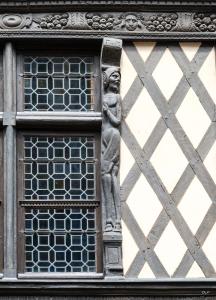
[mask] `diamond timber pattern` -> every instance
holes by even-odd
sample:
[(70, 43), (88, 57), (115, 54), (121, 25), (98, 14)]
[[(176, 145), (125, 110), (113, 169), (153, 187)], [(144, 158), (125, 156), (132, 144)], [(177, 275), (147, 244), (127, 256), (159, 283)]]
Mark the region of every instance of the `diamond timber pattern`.
[(216, 225), (216, 148), (215, 144), (216, 136), (215, 124), (216, 118), (216, 84), (215, 49), (211, 44), (203, 43), (171, 43), (167, 45), (162, 43), (130, 42), (124, 46), (122, 65), (122, 92), (123, 98), (122, 103), (123, 113), (122, 130), (122, 144), (125, 150), (121, 152), (121, 167), (120, 172), (121, 186), (123, 229), (123, 254), (125, 273), (125, 277), (148, 278), (177, 278), (216, 277), (215, 239)]

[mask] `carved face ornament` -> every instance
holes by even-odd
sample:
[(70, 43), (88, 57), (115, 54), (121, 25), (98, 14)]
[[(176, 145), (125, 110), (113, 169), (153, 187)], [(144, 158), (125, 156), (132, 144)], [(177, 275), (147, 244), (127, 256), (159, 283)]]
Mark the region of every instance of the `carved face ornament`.
[(138, 25), (138, 21), (136, 16), (131, 14), (132, 15), (127, 15), (125, 18), (125, 26), (129, 31), (133, 31), (137, 29)]

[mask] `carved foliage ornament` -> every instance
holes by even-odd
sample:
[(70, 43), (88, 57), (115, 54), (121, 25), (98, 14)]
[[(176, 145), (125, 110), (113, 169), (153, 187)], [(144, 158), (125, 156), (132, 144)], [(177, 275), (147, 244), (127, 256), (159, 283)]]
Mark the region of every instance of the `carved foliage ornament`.
[(42, 29), (62, 29), (67, 25), (69, 17), (69, 14), (67, 13), (63, 14), (61, 14), (51, 15), (45, 16), (41, 18), (34, 18), (33, 21), (39, 25)]
[(205, 14), (199, 13), (201, 14), (195, 14), (194, 17), (194, 24), (199, 31), (207, 31), (212, 32), (216, 31), (216, 14)]
[(116, 25), (120, 24), (122, 22), (119, 20), (114, 18), (112, 14), (101, 14), (87, 13), (86, 16), (88, 26), (94, 30), (111, 30), (116, 27)]
[(173, 13), (174, 14), (164, 14), (154, 15), (150, 16), (147, 20), (143, 19), (143, 24), (145, 24), (147, 30), (152, 31), (171, 31), (177, 24), (178, 15)]

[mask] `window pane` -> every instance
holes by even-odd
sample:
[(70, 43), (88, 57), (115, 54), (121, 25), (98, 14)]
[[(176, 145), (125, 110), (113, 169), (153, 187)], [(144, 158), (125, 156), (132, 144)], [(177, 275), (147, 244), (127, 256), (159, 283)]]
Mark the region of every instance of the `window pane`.
[(93, 137), (25, 137), (24, 146), (25, 155), (24, 160), (25, 200), (95, 200), (95, 162), (94, 158), (95, 148), (95, 142)]
[(26, 272), (96, 272), (96, 216), (95, 209), (65, 208), (67, 209), (27, 209), (25, 215), (25, 242)]
[(25, 100), (24, 109), (28, 111), (84, 111), (93, 110), (93, 65), (94, 67), (93, 57), (79, 58), (81, 57), (25, 57), (24, 62), (24, 90)]

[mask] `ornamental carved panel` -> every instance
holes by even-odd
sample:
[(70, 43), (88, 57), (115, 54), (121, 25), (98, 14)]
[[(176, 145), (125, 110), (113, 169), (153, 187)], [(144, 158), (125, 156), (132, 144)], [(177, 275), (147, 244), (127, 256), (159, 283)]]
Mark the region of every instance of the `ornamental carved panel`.
[(68, 11), (63, 13), (52, 13), (30, 14), (4, 14), (0, 15), (0, 30), (18, 30), (22, 29), (28, 31), (32, 31), (36, 33), (46, 32), (48, 33), (61, 31), (73, 33), (77, 31), (81, 34), (90, 31), (94, 34), (101, 33), (109, 34), (116, 33), (121, 34), (128, 33), (133, 36), (139, 36), (143, 34), (163, 34), (187, 32), (192, 33), (212, 33), (216, 32), (216, 14), (212, 13), (194, 12), (178, 12), (172, 13), (164, 11), (165, 12), (118, 12), (72, 12)]

